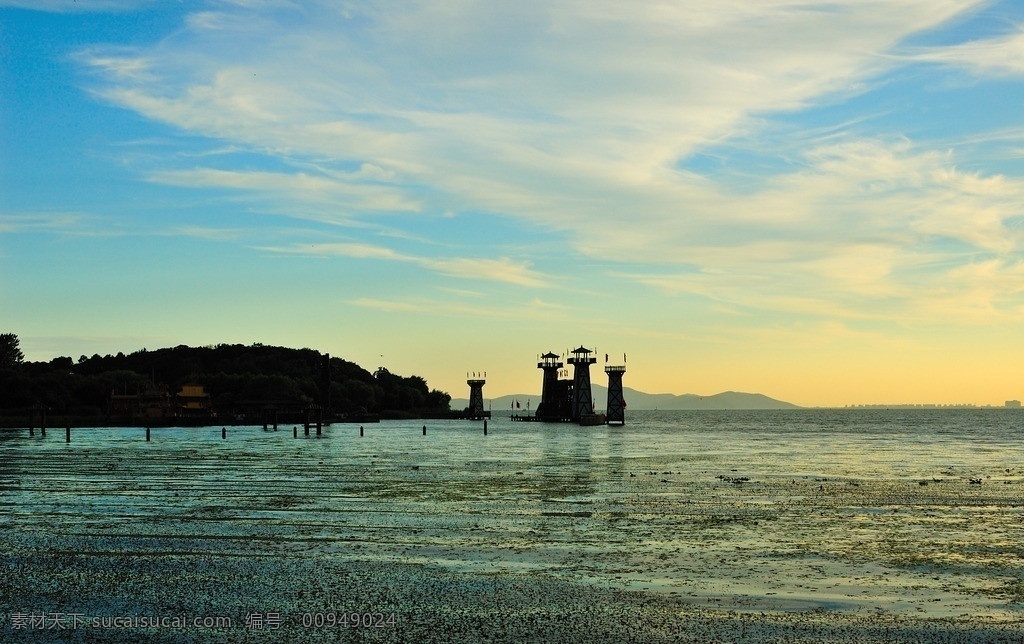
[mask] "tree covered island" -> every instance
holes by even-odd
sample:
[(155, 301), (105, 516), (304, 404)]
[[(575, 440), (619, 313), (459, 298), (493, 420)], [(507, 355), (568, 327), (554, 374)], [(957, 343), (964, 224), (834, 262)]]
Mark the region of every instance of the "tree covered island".
[(430, 388), (423, 377), (395, 375), (382, 366), (372, 373), (356, 364), (309, 348), (297, 349), (263, 345), (220, 344), (213, 346), (191, 347), (183, 345), (150, 351), (145, 348), (128, 354), (58, 357), (46, 362), (25, 361), (16, 334), (0, 334), (0, 420), (6, 425), (21, 425), (34, 409), (79, 424), (199, 424), (258, 423), (267, 421), (298, 422), (310, 412), (322, 415), (324, 421), (447, 416), (451, 395)]

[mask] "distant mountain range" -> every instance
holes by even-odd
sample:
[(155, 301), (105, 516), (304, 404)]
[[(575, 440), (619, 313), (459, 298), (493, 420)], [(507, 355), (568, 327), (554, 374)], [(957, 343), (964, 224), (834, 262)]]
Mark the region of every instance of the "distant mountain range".
[[(761, 394), (728, 391), (708, 396), (701, 396), (694, 394), (651, 394), (624, 387), (623, 392), (628, 410), (716, 410), (739, 409), (751, 410), (778, 409), (798, 409), (797, 405), (777, 400)], [(528, 401), (531, 409), (535, 409), (540, 399), (540, 394), (518, 394), (489, 398), (485, 389), (485, 404), (489, 404), (492, 411), (511, 410), (517, 400), (520, 404), (520, 412), (526, 411)], [(601, 411), (605, 410), (607, 398), (607, 388), (593, 383), (592, 387), (595, 409)], [(468, 404), (468, 398), (453, 398), (450, 405), (453, 410), (464, 409)]]

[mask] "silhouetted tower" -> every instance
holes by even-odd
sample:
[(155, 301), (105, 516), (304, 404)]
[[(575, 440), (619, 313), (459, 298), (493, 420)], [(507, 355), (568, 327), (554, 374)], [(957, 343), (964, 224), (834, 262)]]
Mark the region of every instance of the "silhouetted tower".
[(467, 383), (470, 387), (470, 393), (468, 413), (469, 417), (479, 419), (485, 416), (484, 404), (482, 390), (486, 380), (482, 378), (473, 377), (475, 378), (467, 379)]
[(605, 371), (608, 376), (608, 393), (606, 415), (606, 420), (607, 424), (615, 424), (624, 425), (624, 415), (626, 406), (623, 395), (622, 382), (622, 378), (626, 371), (626, 366), (609, 365), (605, 365)]
[(593, 404), (591, 383), (589, 369), (590, 365), (596, 362), (596, 357), (590, 357), (591, 351), (582, 346), (572, 351), (573, 356), (566, 361), (574, 367), (572, 418), (573, 421), (579, 421), (582, 416), (593, 414)]
[(543, 380), (542, 399), (537, 408), (535, 415), (539, 418), (560, 418), (562, 409), (560, 403), (558, 377), (559, 371), (564, 365), (557, 354), (550, 352), (543, 355), (537, 366), (544, 371)]

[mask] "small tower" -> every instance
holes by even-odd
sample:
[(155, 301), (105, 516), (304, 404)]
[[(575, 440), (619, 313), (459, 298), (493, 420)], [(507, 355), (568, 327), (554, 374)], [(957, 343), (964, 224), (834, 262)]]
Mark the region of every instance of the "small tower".
[(541, 361), (537, 364), (538, 368), (543, 369), (543, 376), (542, 399), (536, 410), (535, 417), (549, 419), (559, 419), (562, 413), (559, 396), (558, 372), (564, 365), (557, 354), (550, 352), (541, 356)]
[(573, 356), (566, 361), (574, 367), (572, 420), (578, 422), (585, 416), (592, 416), (594, 412), (590, 374), (589, 367), (596, 362), (596, 358), (589, 355), (593, 352), (581, 346), (572, 351)]
[(469, 406), (466, 413), (467, 418), (474, 419), (481, 419), (486, 417), (490, 417), (490, 414), (484, 410), (484, 405), (482, 391), (483, 387), (486, 382), (484, 378), (475, 377), (466, 380), (470, 388)]
[(613, 424), (624, 425), (624, 416), (626, 404), (623, 397), (622, 378), (626, 371), (626, 367), (617, 365), (605, 365), (605, 371), (608, 376), (608, 392), (606, 414), (606, 421), (609, 425)]

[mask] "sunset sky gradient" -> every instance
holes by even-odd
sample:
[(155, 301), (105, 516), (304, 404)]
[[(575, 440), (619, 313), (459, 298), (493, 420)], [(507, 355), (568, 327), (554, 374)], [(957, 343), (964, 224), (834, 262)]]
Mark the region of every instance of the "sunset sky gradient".
[(16, 332), (30, 361), (169, 346), (257, 342), (318, 349), (360, 364), (425, 377), (432, 386), (466, 398), (466, 371), (488, 371), (485, 397), (540, 391), (536, 355), (586, 345), (618, 362), (629, 354), (624, 385), (653, 393), (758, 392), (801, 405), (914, 402), (995, 404), (1024, 395), (1024, 3), (968, 0), (780, 0), (574, 1), (0, 0), (0, 332)]

